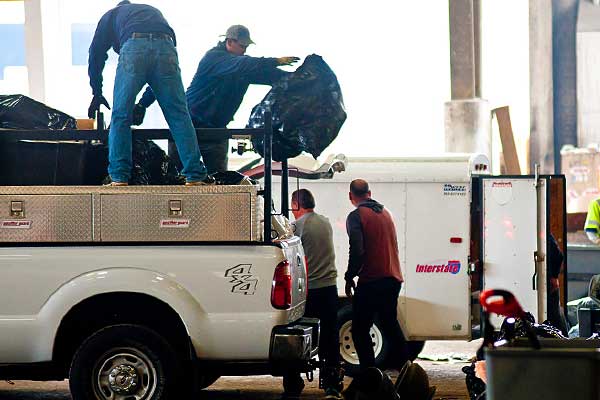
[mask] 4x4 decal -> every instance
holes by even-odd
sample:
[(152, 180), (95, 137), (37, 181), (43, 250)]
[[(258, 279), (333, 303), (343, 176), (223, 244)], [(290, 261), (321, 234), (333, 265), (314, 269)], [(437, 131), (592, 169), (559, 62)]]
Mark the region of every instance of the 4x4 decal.
[(226, 270), (225, 275), (226, 278), (231, 278), (230, 283), (232, 284), (232, 288), (231, 293), (237, 293), (247, 295), (254, 295), (258, 282), (258, 278), (253, 276), (251, 272), (252, 264), (240, 264)]

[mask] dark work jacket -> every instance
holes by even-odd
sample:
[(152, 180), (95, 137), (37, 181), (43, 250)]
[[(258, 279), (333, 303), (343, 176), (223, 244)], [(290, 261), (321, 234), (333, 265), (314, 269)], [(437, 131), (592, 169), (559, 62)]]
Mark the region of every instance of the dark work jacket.
[(111, 46), (118, 55), (122, 46), (134, 33), (163, 33), (171, 36), (175, 44), (176, 42), (175, 33), (158, 9), (144, 4), (123, 4), (112, 9), (103, 15), (99, 22), (89, 49), (89, 59), (88, 74), (94, 95), (102, 95), (102, 72), (108, 57), (107, 53)]
[(400, 282), (403, 282), (399, 259), (397, 236), (394, 222), (390, 213), (383, 205), (372, 199), (369, 199), (362, 203), (352, 212), (348, 215), (346, 223), (350, 246), (349, 253), (348, 269), (345, 275), (347, 281), (359, 275), (359, 284), (386, 278), (393, 278)]
[[(186, 92), (188, 107), (194, 125), (198, 127), (205, 127), (224, 128), (233, 118), (241, 103), (250, 84), (263, 84), (270, 85), (282, 78), (287, 73), (277, 68), (276, 58), (262, 58), (246, 56), (237, 56), (226, 51), (225, 42), (221, 42), (216, 46), (208, 51), (200, 61), (192, 82)], [(154, 100), (154, 96), (148, 87), (140, 101), (147, 108)]]

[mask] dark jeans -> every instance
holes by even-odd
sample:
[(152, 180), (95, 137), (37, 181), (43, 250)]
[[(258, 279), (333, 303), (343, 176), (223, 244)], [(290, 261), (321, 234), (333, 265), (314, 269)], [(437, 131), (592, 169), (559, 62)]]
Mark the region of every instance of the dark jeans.
[(568, 330), (566, 320), (563, 312), (560, 306), (560, 291), (557, 287), (557, 289), (550, 289), (547, 296), (547, 318), (550, 323), (555, 327), (561, 330), (564, 335), (568, 336)]
[(209, 174), (213, 174), (217, 172), (224, 172), (228, 170), (228, 160), (229, 140), (227, 139), (216, 141), (212, 141), (208, 142), (203, 140), (201, 136), (198, 136), (198, 142), (202, 156), (202, 158)]
[[(229, 139), (213, 141), (204, 141), (201, 135), (197, 135), (197, 139), (203, 162), (207, 169), (207, 173), (212, 175), (217, 172), (224, 172), (228, 170)], [(179, 169), (181, 169), (182, 165), (177, 150), (174, 146), (169, 146), (169, 155)], [(207, 127), (195, 123), (195, 128), (202, 128)]]
[[(321, 376), (325, 390), (329, 387), (336, 387), (339, 383), (339, 366), (340, 362), (339, 345), (339, 339), (337, 319), (338, 299), (337, 287), (334, 285), (316, 289), (309, 289), (307, 297), (307, 303), (304, 317), (317, 318), (321, 321), (321, 328), (319, 346), (319, 360), (324, 363), (325, 368), (320, 371)], [(302, 386), (300, 374), (295, 372), (284, 377), (284, 388), (288, 391), (292, 392), (297, 391), (298, 386)]]
[(352, 331), (353, 339), (360, 363), (361, 372), (375, 365), (375, 357), (371, 337), (369, 332), (377, 315), (378, 319), (378, 324), (387, 343), (391, 347), (390, 360), (391, 366), (398, 369), (402, 367), (407, 358), (406, 345), (403, 334), (397, 320), (397, 305), (401, 284), (395, 278), (385, 278), (376, 281), (358, 284), (353, 300), (353, 314)]

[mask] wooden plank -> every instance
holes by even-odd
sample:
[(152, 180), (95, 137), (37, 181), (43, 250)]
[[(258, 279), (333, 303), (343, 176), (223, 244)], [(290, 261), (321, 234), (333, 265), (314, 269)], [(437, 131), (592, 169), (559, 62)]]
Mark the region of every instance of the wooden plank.
[(502, 151), (507, 174), (512, 175), (521, 175), (521, 171), (514, 139), (508, 106), (493, 109), (492, 111), (496, 116), (498, 123), (502, 147)]
[(564, 255), (563, 268), (559, 276), (559, 281), (561, 305), (563, 308), (566, 304), (568, 295), (566, 290), (567, 286), (568, 263), (567, 244), (567, 239), (566, 235), (567, 229), (566, 223), (568, 214), (565, 216), (566, 209), (565, 198), (565, 182), (563, 177), (554, 177), (549, 180), (549, 193), (550, 198), (548, 216), (549, 231), (555, 238), (560, 249)]

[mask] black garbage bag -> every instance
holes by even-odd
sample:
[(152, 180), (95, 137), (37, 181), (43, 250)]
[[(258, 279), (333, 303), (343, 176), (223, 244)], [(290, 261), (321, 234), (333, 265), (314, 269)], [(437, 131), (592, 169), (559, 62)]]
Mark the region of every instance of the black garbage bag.
[(462, 370), (466, 375), (466, 384), (469, 395), (470, 400), (485, 400), (486, 396), (485, 394), (486, 390), (486, 386), (485, 382), (476, 376), (475, 369), (475, 363), (472, 363), (472, 365), (463, 367)]
[[(335, 74), (320, 56), (314, 54), (307, 57), (303, 64), (294, 72), (286, 76), (273, 86), (262, 102), (253, 108), (247, 127), (252, 128), (262, 128), (264, 124), (264, 116), (265, 110), (270, 108), (273, 118), (273, 159), (277, 161), (298, 156), (303, 151), (310, 153), (315, 158), (321, 154), (337, 136), (347, 116), (344, 107), (342, 93)], [(257, 152), (263, 157), (263, 139), (253, 139), (253, 145)]]
[(395, 388), (401, 399), (426, 400), (431, 400), (436, 392), (436, 386), (429, 386), (429, 379), (425, 370), (417, 363), (408, 360), (399, 373), (399, 375), (395, 384)]
[(54, 130), (69, 129), (76, 129), (76, 120), (72, 117), (62, 112), (49, 107), (26, 96), (22, 95), (0, 95), (0, 128), (9, 129), (50, 129)]
[(542, 324), (535, 323), (535, 318), (531, 313), (527, 312), (524, 319), (505, 318), (501, 326), (498, 338), (498, 340), (513, 340), (514, 338), (527, 337), (527, 324), (530, 325), (537, 336), (542, 338), (567, 339), (558, 328), (555, 327), (546, 322)]
[(180, 185), (185, 183), (185, 178), (180, 174), (176, 165), (160, 147), (150, 140), (133, 139), (132, 152), (132, 174), (130, 180), (130, 184), (137, 185)]
[(215, 185), (257, 185), (258, 182), (236, 171), (224, 171), (220, 172), (217, 172), (211, 175), (215, 180)]

